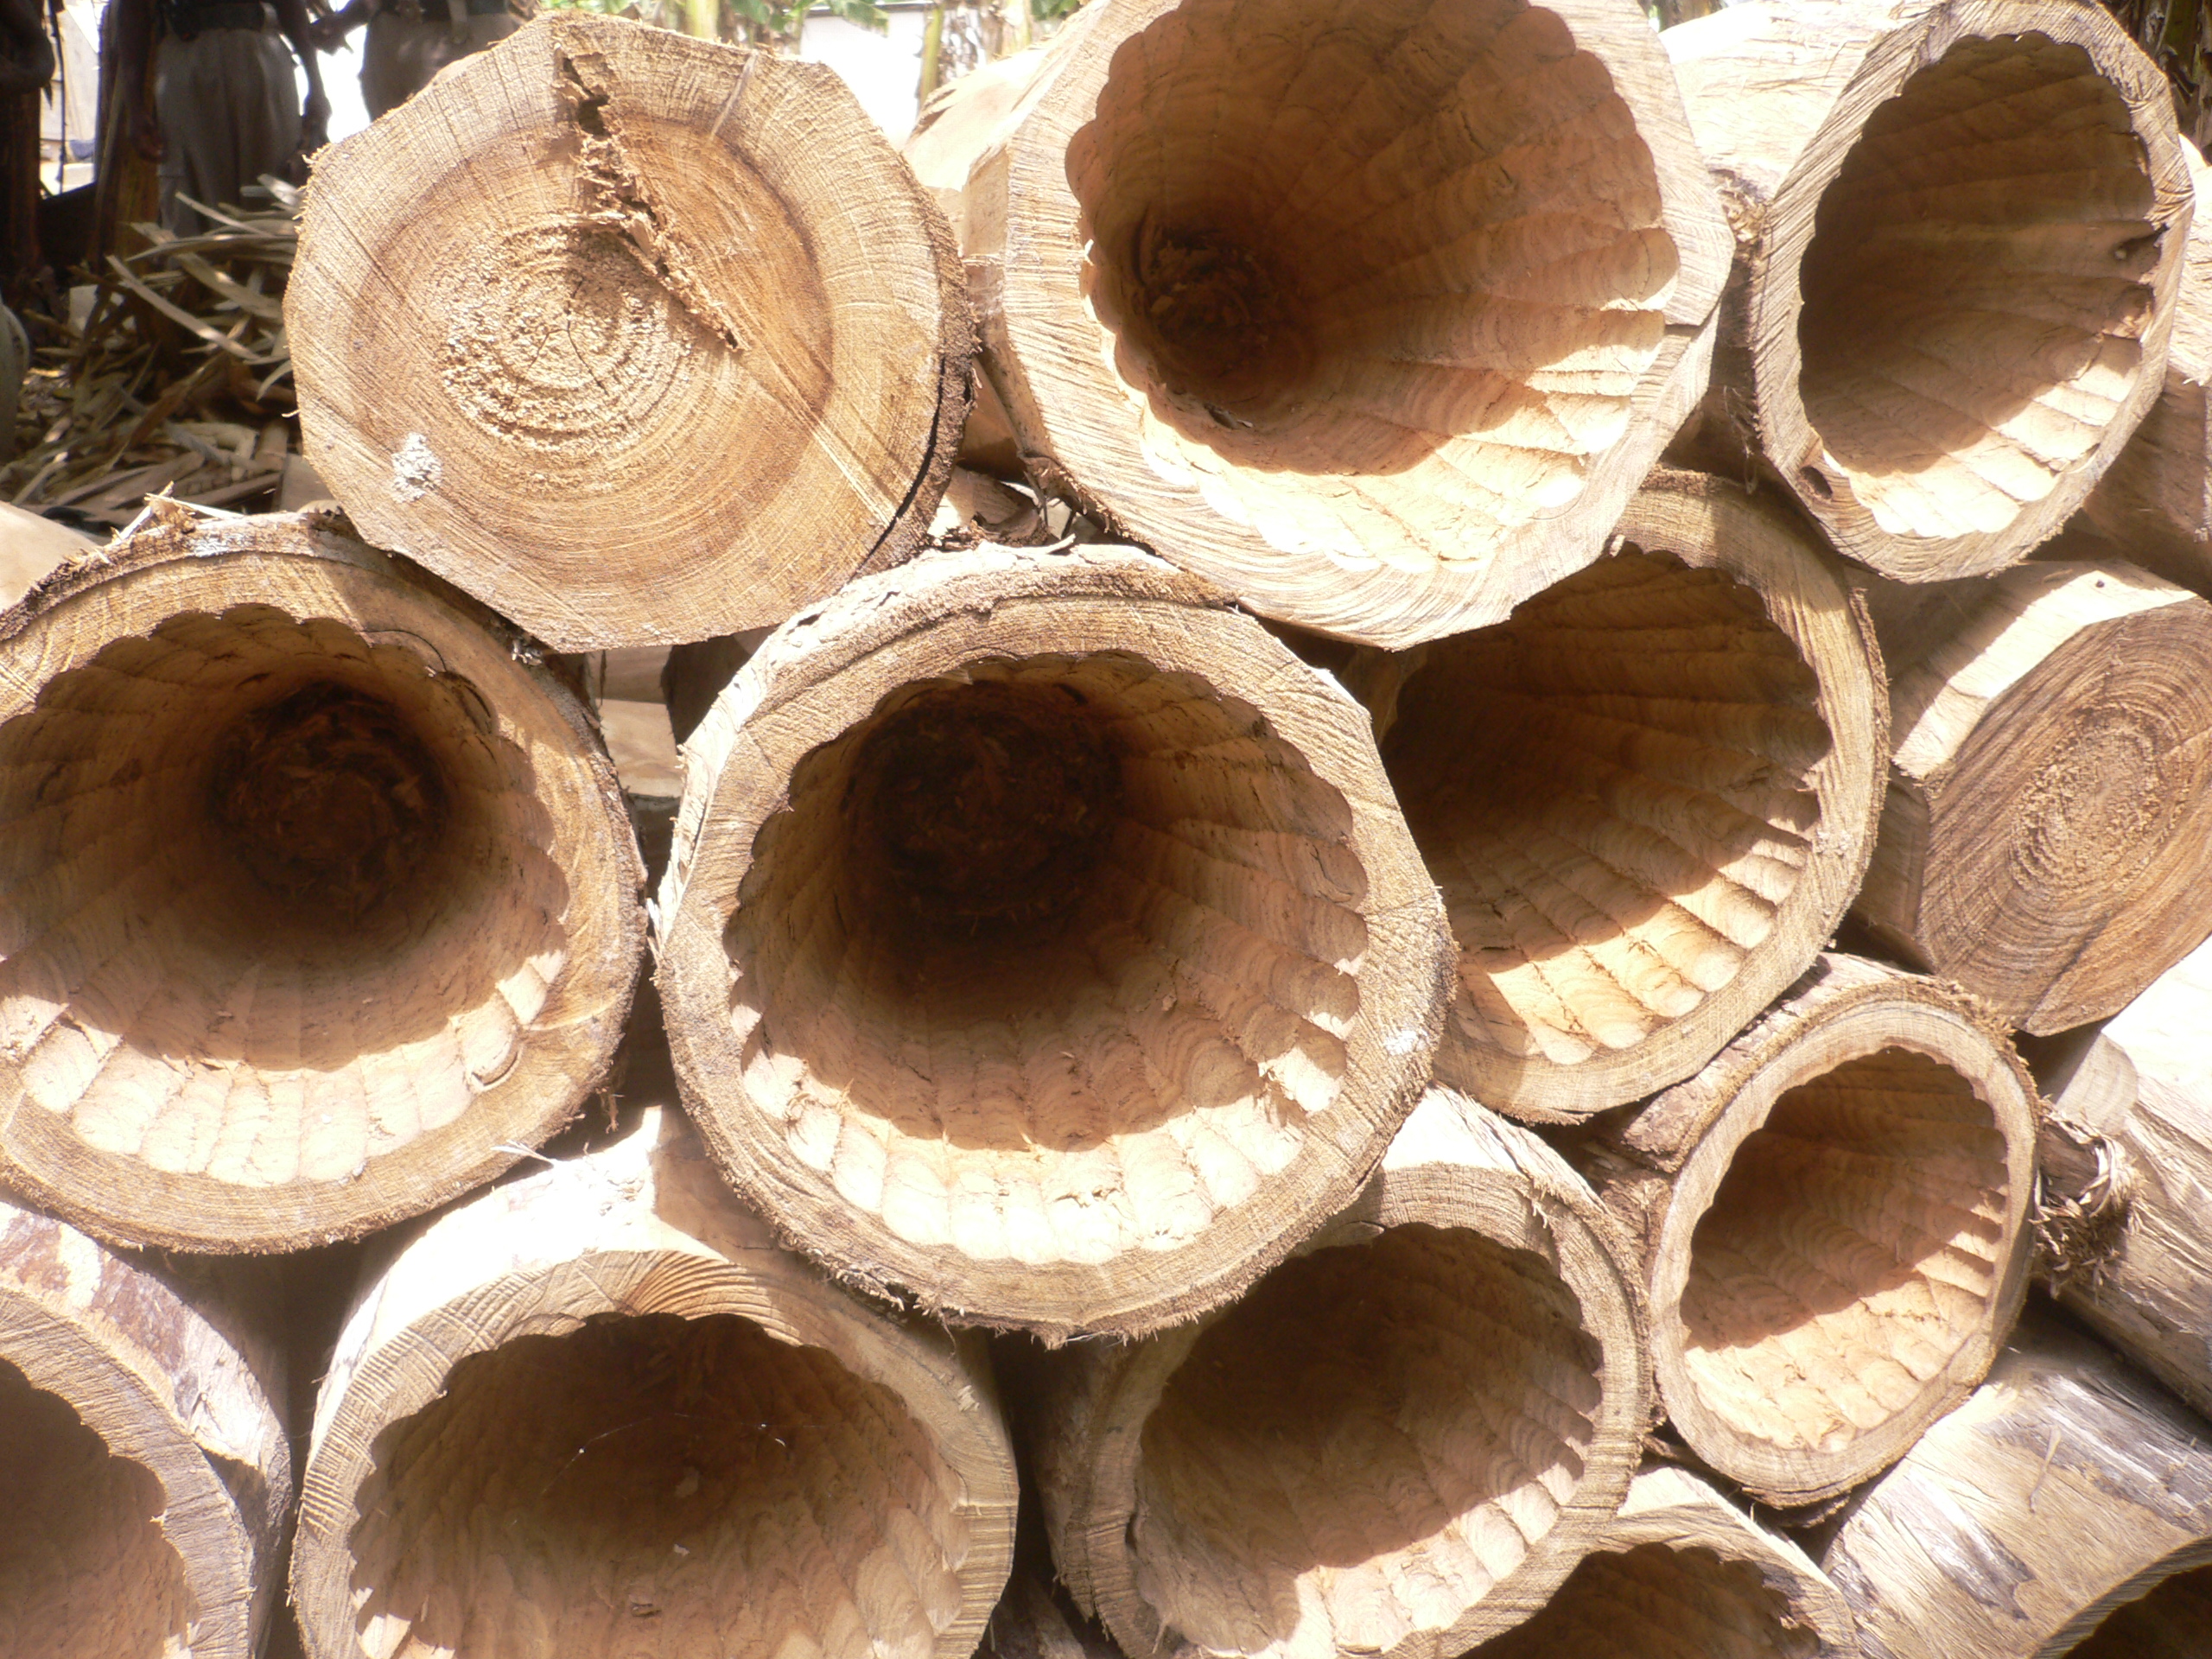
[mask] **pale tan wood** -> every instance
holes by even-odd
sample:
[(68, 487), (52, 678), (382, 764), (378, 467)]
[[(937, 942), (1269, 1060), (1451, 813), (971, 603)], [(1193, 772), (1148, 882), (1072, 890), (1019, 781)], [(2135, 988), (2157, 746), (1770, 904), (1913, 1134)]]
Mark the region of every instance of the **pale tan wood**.
[(954, 106), (916, 139), (917, 162), (942, 188), (965, 181), (957, 225), (978, 306), (986, 370), (1029, 472), (1109, 529), (1224, 583), (1264, 615), (1394, 649), (1502, 619), (1516, 602), (1589, 562), (1659, 450), (1702, 396), (1731, 238), (1647, 20), (1627, 0), (1107, 0), (1071, 20), (1011, 102), (999, 87)]
[(1656, 474), (1630, 505), (1611, 555), (1522, 604), (1508, 622), (1344, 671), (1376, 715), (1386, 764), (1429, 869), (1441, 887), (1459, 951), (1456, 1000), (1437, 1058), (1438, 1077), (1515, 1116), (1565, 1122), (1648, 1096), (1688, 1076), (1808, 966), (1848, 907), (1872, 846), (1888, 753), (1886, 685), (1867, 620), (1838, 563), (1782, 507), (1707, 477)]
[(2149, 1623), (2204, 1601), (2212, 1563), (2212, 1427), (2101, 1346), (2041, 1312), (2031, 1313), (1982, 1386), (1859, 1498), (1824, 1554), (1821, 1565), (1853, 1606), (1868, 1659), (2196, 1659), (2212, 1626), (2178, 1624), (2179, 1643), (2162, 1649), (2144, 1639)]
[(0, 1178), (43, 1206), (116, 1241), (210, 1251), (286, 1249), (358, 1235), (438, 1205), (493, 1177), (566, 1121), (601, 1080), (620, 1038), (643, 950), (642, 868), (612, 769), (589, 715), (524, 638), (435, 579), (295, 515), (244, 519), (167, 506), (97, 557), (72, 563), (0, 620)]
[(2065, 560), (2121, 558), (2212, 598), (2212, 406), (2206, 391), (2212, 380), (2212, 172), (2196, 147), (2184, 137), (2181, 144), (2200, 207), (2191, 228), (2179, 288), (2163, 388), (2134, 433), (2061, 535), (2038, 555)]
[(26, 510), (0, 502), (0, 607), (17, 603), (33, 586), (63, 563), (95, 550), (99, 543), (76, 531)]
[(454, 68), (390, 117), (323, 155), (308, 190), (286, 308), (307, 455), (369, 538), (416, 557), (562, 650), (674, 643), (775, 623), (857, 573), (899, 562), (925, 536), (969, 406), (973, 327), (949, 227), (832, 69), (605, 18), (552, 13)]
[(1669, 1659), (1694, 1654), (1700, 1659), (1853, 1659), (1859, 1653), (1854, 1622), (1839, 1592), (1796, 1544), (1759, 1525), (1700, 1479), (1678, 1468), (1654, 1464), (1638, 1472), (1618, 1515), (1594, 1548), (1534, 1619), (1478, 1648), (1468, 1659)]
[(2202, 1413), (2212, 1413), (2212, 1224), (2208, 1224), (2207, 1195), (2212, 1192), (2212, 944), (2207, 944), (2162, 976), (2105, 1027), (2098, 1043), (2120, 1058), (2095, 1130), (2108, 1141), (2107, 1163), (2117, 1156), (2126, 1186), (2124, 1215), (2092, 1264), (2065, 1277), (2054, 1289), (2063, 1305)]
[(2037, 1034), (2062, 1031), (2111, 1015), (2212, 931), (2212, 604), (2124, 564), (2037, 563), (2010, 569), (1980, 585), (1937, 590), (1936, 626), (1909, 614), (1890, 634), (1911, 647), (1891, 654), (1893, 763), (1882, 827), (1854, 913), (1902, 961), (1962, 984), (2010, 1023)]
[(1641, 1307), (1622, 1240), (1586, 1185), (1535, 1135), (1445, 1090), (1431, 1090), (1355, 1204), (1232, 1307), (1134, 1344), (1073, 1344), (1051, 1357), (1027, 1402), (1026, 1448), (1061, 1580), (1080, 1608), (1098, 1615), (1125, 1653), (1315, 1659), (1342, 1653), (1446, 1659), (1531, 1616), (1594, 1543), (1626, 1494), (1650, 1407)]
[(1096, 546), (1059, 555), (989, 546), (918, 559), (796, 619), (760, 646), (690, 736), (674, 856), (657, 906), (658, 973), (685, 1097), (727, 1173), (792, 1242), (858, 1282), (901, 1290), (952, 1319), (1039, 1331), (1141, 1333), (1228, 1301), (1353, 1194), (1424, 1086), (1448, 987), (1450, 938), (1357, 704), (1208, 585), (1147, 554)]
[(0, 1656), (29, 1659), (252, 1659), (282, 1590), (282, 1549), (293, 1497), (285, 1380), (261, 1287), (236, 1263), (156, 1262), (112, 1251), (63, 1223), (0, 1202)]
[(1985, 572), (2014, 563), (2060, 529), (2160, 394), (2194, 200), (2165, 78), (2103, 8), (2084, 0), (1802, 0), (1734, 7), (1663, 33), (1696, 137), (1727, 203), (1739, 247), (1700, 435), (1706, 445), (1759, 454), (1842, 553), (1892, 577), (1916, 582)]
[(789, 1253), (725, 1189), (680, 1112), (658, 1092), (634, 1127), (599, 1150), (493, 1188), (393, 1244), (365, 1279), (319, 1397), (292, 1571), (292, 1592), (311, 1659), (427, 1659), (452, 1653), (523, 1659), (820, 1653), (822, 1659), (969, 1659), (1005, 1580), (1012, 1552), (1017, 1477), (981, 1344), (871, 1309)]
[(2031, 1079), (1999, 1030), (1955, 991), (1868, 961), (1827, 953), (1788, 995), (1694, 1076), (1625, 1117), (1585, 1131), (1570, 1154), (1637, 1238), (1650, 1311), (1655, 1378), (1669, 1421), (1705, 1463), (1764, 1502), (1788, 1508), (1834, 1497), (1890, 1464), (1980, 1380), (2018, 1314), (2028, 1283), (2037, 1106)]

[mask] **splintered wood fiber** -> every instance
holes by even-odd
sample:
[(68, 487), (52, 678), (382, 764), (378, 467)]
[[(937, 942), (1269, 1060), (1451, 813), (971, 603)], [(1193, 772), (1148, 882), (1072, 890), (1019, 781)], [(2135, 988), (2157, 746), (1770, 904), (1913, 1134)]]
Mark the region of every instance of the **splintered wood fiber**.
[[(1879, 526), (1891, 534), (1937, 538), (2002, 530), (2097, 447), (2135, 385), (2160, 254), (2152, 177), (2126, 101), (2082, 47), (2028, 34), (1961, 41), (1876, 109), (1821, 200), (1801, 273), (1802, 401), (1830, 463), (1841, 467)], [(1818, 493), (1833, 492), (1815, 467), (1804, 480)]]
[(1532, 1620), (1475, 1649), (1466, 1659), (1813, 1659), (1821, 1651), (1819, 1636), (1795, 1618), (1787, 1597), (1771, 1586), (1756, 1567), (1698, 1548), (1678, 1549), (1655, 1543), (1588, 1555)]
[(1189, 1242), (1293, 1160), (1310, 1116), (1332, 1104), (1346, 1075), (1345, 1039), (1358, 1013), (1367, 874), (1351, 847), (1347, 802), (1249, 705), (1122, 652), (980, 661), (958, 677), (906, 685), (796, 766), (786, 807), (762, 825), (724, 946), (738, 972), (735, 1014), (752, 1106), (772, 1118), (797, 1157), (906, 1241), (950, 1244), (971, 1260), (1091, 1263)]
[(1240, 519), (1277, 522), (1332, 546), (1353, 529), (1363, 555), (1409, 569), (1494, 556), (1510, 531), (1576, 499), (1592, 466), (1630, 429), (1632, 394), (1662, 346), (1666, 296), (1679, 270), (1652, 156), (1607, 67), (1553, 11), (1503, 0), (1185, 0), (1119, 47), (1090, 119), (1068, 144), (1066, 168), (1089, 246), (1084, 289), (1109, 337), (1116, 373), (1146, 404), (1145, 442), (1169, 467), (1199, 471)]
[(359, 1637), (369, 1659), (719, 1659), (731, 1654), (796, 1659), (926, 1659), (963, 1602), (956, 1570), (969, 1548), (957, 1479), (889, 1390), (854, 1376), (824, 1351), (781, 1343), (736, 1315), (595, 1318), (567, 1336), (527, 1336), (456, 1363), (438, 1401), (378, 1435), (352, 1541)]
[(1846, 1063), (1783, 1094), (1765, 1123), (1738, 1147), (1712, 1204), (1697, 1224), (1679, 1311), (1688, 1341), (1683, 1366), (1707, 1406), (1744, 1434), (1784, 1448), (1833, 1451), (1913, 1408), (1937, 1386), (1962, 1345), (1985, 1326), (2000, 1276), (2008, 1186), (2005, 1142), (1987, 1105), (1958, 1071), (1922, 1054), (1894, 1047)]
[(63, 1399), (34, 1387), (17, 1368), (0, 1359), (0, 1659), (180, 1659), (187, 1653), (193, 1606), (181, 1562), (160, 1529), (164, 1495), (151, 1471), (113, 1453)]
[(1541, 1260), (1465, 1230), (1407, 1224), (1368, 1243), (1324, 1249), (1285, 1263), (1200, 1336), (1142, 1429), (1132, 1541), (1138, 1589), (1165, 1622), (1200, 1647), (1224, 1653), (1387, 1651), (1415, 1630), (1446, 1628), (1521, 1561), (1553, 1524), (1580, 1480), (1599, 1402), (1599, 1351), (1572, 1292)]
[(249, 604), (170, 617), (144, 636), (118, 640), (45, 685), (35, 709), (0, 727), (0, 873), (10, 890), (0, 974), (0, 1027), (32, 1106), (67, 1120), (85, 1144), (162, 1173), (190, 1173), (249, 1187), (349, 1179), (374, 1158), (447, 1126), (515, 1064), (531, 1024), (566, 964), (568, 891), (526, 754), (500, 736), (475, 687), (428, 668), (415, 651), (321, 620)]
[(1456, 1022), (1476, 1046), (1566, 1065), (1638, 1045), (1730, 982), (1774, 931), (1777, 917), (1806, 868), (1823, 826), (1812, 772), (1832, 747), (1815, 674), (1750, 587), (1723, 573), (1632, 548), (1565, 580), (1520, 607), (1508, 621), (1436, 644), (1403, 689), (1382, 751), (1418, 844), (1442, 892), (1461, 955)]

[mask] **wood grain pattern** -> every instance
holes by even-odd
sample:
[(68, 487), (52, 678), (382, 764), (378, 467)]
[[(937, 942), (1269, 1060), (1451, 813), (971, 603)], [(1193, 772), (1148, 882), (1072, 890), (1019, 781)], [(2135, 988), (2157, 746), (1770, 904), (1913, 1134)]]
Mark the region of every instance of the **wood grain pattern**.
[(47, 582), (0, 622), (0, 810), (12, 827), (0, 866), (0, 1166), (15, 1188), (106, 1237), (202, 1250), (281, 1249), (359, 1234), (429, 1208), (489, 1178), (567, 1119), (602, 1077), (619, 1037), (643, 947), (642, 870), (611, 769), (588, 715), (512, 630), (419, 573), (296, 517), (201, 521), (180, 508)]
[(307, 200), (286, 317), (301, 397), (304, 452), (371, 540), (406, 551), (562, 650), (667, 644), (773, 624), (860, 571), (898, 563), (925, 536), (969, 403), (973, 328), (950, 230), (833, 70), (690, 39), (619, 19), (553, 14), (461, 64), (398, 111), (321, 156)]
[(861, 1283), (899, 1287), (955, 1318), (1054, 1332), (1147, 1330), (1228, 1300), (1351, 1195), (1418, 1095), (1441, 1014), (1448, 938), (1357, 705), (1205, 584), (1125, 549), (1049, 555), (991, 547), (926, 558), (850, 588), (764, 643), (690, 738), (675, 854), (658, 906), (660, 981), (685, 1095), (726, 1172), (794, 1243)]
[(2160, 394), (2194, 199), (2164, 78), (2110, 15), (2085, 0), (1815, 0), (1810, 4), (1740, 6), (1665, 32), (1698, 143), (1728, 202), (1739, 251), (1702, 431), (1705, 442), (1758, 454), (1847, 556), (1910, 582), (1986, 572), (2014, 563), (2060, 529)]
[(1586, 1188), (1536, 1137), (1457, 1096), (1433, 1090), (1408, 1122), (1359, 1202), (1230, 1309), (1133, 1345), (1072, 1344), (1053, 1358), (1028, 1399), (1027, 1448), (1061, 1580), (1128, 1654), (1452, 1656), (1530, 1616), (1573, 1568), (1621, 1503), (1649, 1407), (1640, 1307), (1616, 1236)]
[(279, 1595), (282, 1544), (293, 1500), (285, 1381), (261, 1287), (233, 1264), (156, 1263), (111, 1251), (63, 1223), (0, 1202), (0, 1656), (16, 1659), (251, 1659)]
[(1438, 1058), (1438, 1076), (1500, 1109), (1533, 1121), (1567, 1121), (1649, 1095), (1689, 1075), (1810, 963), (1850, 902), (1872, 843), (1887, 740), (1885, 687), (1871, 631), (1837, 564), (1782, 512), (1714, 480), (1662, 472), (1646, 482), (1619, 527), (1618, 550), (1520, 606), (1508, 622), (1346, 671), (1351, 684), (1373, 690), (1385, 761), (1423, 855), (1442, 890), (1459, 953), (1458, 994)]
[[(2196, 1659), (2208, 1627), (2174, 1622), (2202, 1602), (2212, 1551), (2212, 1427), (2094, 1342), (2035, 1312), (1966, 1404), (1931, 1428), (1907, 1458), (1866, 1491), (1823, 1554), (1823, 1567), (1853, 1605), (1868, 1659), (2053, 1659), (2066, 1654), (2117, 1659)], [(2179, 1639), (2170, 1648), (2155, 1645), (2159, 1632)]]
[(1910, 613), (1891, 632), (1893, 763), (1883, 824), (1854, 912), (1900, 960), (1962, 983), (2009, 1022), (2036, 1034), (2063, 1031), (2112, 1014), (2212, 931), (2212, 604), (2124, 564), (2037, 563), (1955, 590), (1931, 589), (1926, 621)]
[(311, 1659), (690, 1659), (734, 1651), (841, 1659), (968, 1659), (1004, 1582), (1012, 1550), (1016, 1479), (986, 1361), (938, 1328), (877, 1314), (785, 1252), (727, 1192), (678, 1111), (658, 1093), (636, 1127), (599, 1150), (491, 1190), (392, 1247), (364, 1281), (320, 1397), (293, 1567), (293, 1594)]
[(1573, 1143), (1570, 1154), (1643, 1243), (1657, 1384), (1670, 1421), (1701, 1459), (1763, 1501), (1786, 1507), (1831, 1498), (1893, 1461), (1981, 1377), (2009, 1330), (2026, 1290), (2031, 1239), (2024, 1225), (2034, 1170), (2037, 1099), (2024, 1065), (1966, 999), (1930, 982), (1853, 957), (1826, 954), (1796, 988), (1694, 1077), (1620, 1121), (1597, 1125)]
[(1706, 1484), (1680, 1469), (1656, 1464), (1640, 1471), (1599, 1543), (1531, 1621), (1476, 1649), (1469, 1659), (1851, 1659), (1859, 1652), (1853, 1619), (1840, 1592), (1793, 1542), (1761, 1527)]
[(988, 372), (1031, 467), (1116, 531), (1228, 586), (1265, 615), (1392, 648), (1498, 620), (1518, 601), (1595, 557), (1622, 505), (1701, 392), (1729, 238), (1715, 197), (1690, 148), (1676, 91), (1640, 10), (1623, 1), (1116, 0), (1089, 9), (1042, 54), (1035, 78), (1012, 102), (980, 95), (917, 137), (917, 155), (939, 184), (965, 182), (957, 227), (976, 284)]

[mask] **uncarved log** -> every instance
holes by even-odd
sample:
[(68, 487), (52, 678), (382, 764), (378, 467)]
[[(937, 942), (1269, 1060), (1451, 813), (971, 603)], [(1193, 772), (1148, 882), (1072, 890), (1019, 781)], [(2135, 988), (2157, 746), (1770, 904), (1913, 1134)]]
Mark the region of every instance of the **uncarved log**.
[(2040, 555), (2070, 560), (2119, 558), (2212, 598), (2212, 171), (2192, 143), (2182, 142), (2199, 206), (2190, 230), (2162, 390), (2135, 431), (2061, 536)]
[(642, 868), (612, 771), (588, 713), (512, 628), (413, 568), (294, 518), (206, 520), (172, 508), (95, 559), (73, 563), (0, 620), (0, 817), (9, 823), (0, 911), (0, 1173), (9, 1185), (103, 1236), (203, 1251), (289, 1249), (365, 1232), (446, 1201), (498, 1173), (569, 1117), (603, 1076), (620, 1034), (643, 948)]
[(1788, 996), (1694, 1077), (1624, 1119), (1586, 1130), (1570, 1154), (1637, 1237), (1650, 1310), (1655, 1378), (1669, 1421), (1700, 1458), (1761, 1500), (1788, 1508), (1833, 1497), (1892, 1462), (1981, 1379), (2018, 1313), (2028, 1280), (2031, 1238), (2024, 1225), (2034, 1173), (2037, 1098), (2025, 1066), (1967, 1001), (1934, 983), (1853, 957), (1828, 954)]
[(1012, 1552), (1016, 1478), (988, 1365), (978, 1345), (870, 1309), (788, 1253), (728, 1192), (677, 1110), (657, 1102), (632, 1131), (601, 1150), (486, 1192), (401, 1243), (365, 1281), (321, 1393), (293, 1564), (293, 1595), (310, 1659), (407, 1659), (443, 1654), (546, 1659), (589, 1654), (819, 1653), (825, 1659), (969, 1659), (1003, 1585)]
[(992, 547), (929, 557), (855, 586), (770, 637), (691, 735), (674, 855), (658, 907), (659, 981), (686, 1100), (729, 1177), (796, 1243), (860, 1281), (901, 1288), (952, 1318), (1045, 1332), (1144, 1332), (1228, 1301), (1352, 1196), (1424, 1086), (1449, 981), (1443, 913), (1384, 778), (1365, 711), (1206, 584), (1144, 554), (1093, 547), (1059, 556)]
[[(2098, 1344), (2039, 1312), (2031, 1313), (1981, 1387), (1859, 1498), (1822, 1556), (1825, 1569), (1852, 1605), (1870, 1659), (2196, 1659), (2212, 1625), (2201, 1621), (2212, 1588), (2212, 1427)], [(2162, 1628), (2175, 1645), (2158, 1646), (2152, 1633)]]
[(1731, 238), (1647, 20), (1628, 0), (1118, 0), (1086, 9), (1046, 51), (1037, 77), (995, 125), (992, 97), (970, 99), (915, 141), (932, 179), (966, 181), (957, 225), (976, 289), (987, 371), (1033, 476), (1069, 495), (1108, 528), (1223, 582), (1264, 615), (1392, 648), (1501, 620), (1517, 601), (1590, 561), (1659, 450), (1701, 396)]
[(2212, 931), (2212, 603), (2126, 565), (2035, 563), (1933, 594), (1883, 638), (1891, 653), (1893, 765), (1881, 830), (1854, 912), (1886, 949), (1916, 968), (1958, 982), (2010, 1023), (2035, 1033), (2052, 1033), (2111, 1015)]
[(2212, 1415), (2212, 1226), (2208, 1225), (2205, 1195), (2212, 1190), (2212, 944), (2206, 944), (2168, 971), (2104, 1027), (2103, 1041), (2125, 1057), (2126, 1098), (2095, 1128), (2117, 1145), (2127, 1177), (2126, 1212), (2116, 1236), (2089, 1269), (2068, 1275), (2056, 1290), (2062, 1303), (2202, 1413)]
[(403, 108), (321, 157), (308, 190), (287, 308), (306, 454), (369, 538), (418, 559), (562, 650), (669, 644), (776, 623), (859, 572), (899, 562), (925, 537), (968, 409), (973, 330), (957, 253), (944, 219), (831, 69), (606, 18), (551, 15), (446, 73)]
[(1987, 572), (2016, 562), (2060, 529), (2160, 393), (2194, 198), (2165, 78), (2113, 17), (2089, 0), (1808, 0), (1736, 7), (1664, 32), (1699, 145), (1720, 182), (1739, 241), (1702, 430), (1707, 442), (1759, 454), (1847, 556), (1910, 582)]
[(1456, 1655), (1533, 1614), (1592, 1545), (1626, 1492), (1649, 1407), (1639, 1303), (1610, 1221), (1565, 1162), (1530, 1133), (1446, 1091), (1431, 1090), (1354, 1206), (1230, 1309), (1133, 1345), (1072, 1344), (1046, 1363), (1023, 1433), (1062, 1582), (1129, 1655), (1198, 1654), (1278, 1659)]
[(294, 1497), (280, 1351), (253, 1322), (270, 1311), (235, 1264), (156, 1264), (111, 1251), (63, 1223), (0, 1203), (0, 1656), (10, 1659), (251, 1659), (282, 1586), (282, 1544)]
[(1498, 1109), (1535, 1121), (1565, 1122), (1647, 1096), (1689, 1075), (1808, 966), (1852, 902), (1872, 844), (1887, 763), (1886, 690), (1871, 629), (1837, 563), (1784, 511), (1709, 479), (1664, 473), (1646, 484), (1619, 526), (1616, 552), (1522, 605), (1509, 621), (1382, 660), (1356, 659), (1345, 674), (1375, 706), (1386, 765), (1427, 865), (1441, 887), (1459, 951), (1457, 996), (1438, 1055), (1438, 1077)]
[(1700, 1480), (1678, 1469), (1658, 1465), (1640, 1471), (1601, 1541), (1533, 1620), (1478, 1649), (1468, 1659), (1665, 1659), (1694, 1653), (1702, 1659), (1852, 1659), (1859, 1653), (1853, 1617), (1840, 1592), (1796, 1545), (1758, 1525)]

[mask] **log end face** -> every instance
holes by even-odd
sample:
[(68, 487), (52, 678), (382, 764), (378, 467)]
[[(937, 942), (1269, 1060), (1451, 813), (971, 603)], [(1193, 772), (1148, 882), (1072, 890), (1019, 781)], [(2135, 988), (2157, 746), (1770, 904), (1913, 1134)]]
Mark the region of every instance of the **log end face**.
[(1728, 1558), (1711, 1548), (1653, 1542), (1591, 1554), (1530, 1621), (1478, 1648), (1467, 1659), (1545, 1659), (1571, 1652), (1581, 1659), (1633, 1659), (1649, 1651), (1658, 1630), (1687, 1651), (1758, 1659), (1856, 1659), (1858, 1647), (1842, 1609), (1812, 1609), (1750, 1560)]

